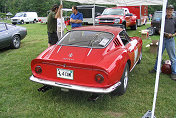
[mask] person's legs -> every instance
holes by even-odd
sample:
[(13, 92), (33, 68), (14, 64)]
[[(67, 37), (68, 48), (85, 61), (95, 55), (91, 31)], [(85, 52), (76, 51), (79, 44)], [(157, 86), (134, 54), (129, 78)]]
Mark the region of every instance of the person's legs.
[(48, 47), (50, 47), (52, 45), (56, 44), (58, 40), (58, 37), (56, 31), (55, 33), (48, 33)]
[[(162, 53), (163, 56), (163, 53), (166, 47), (166, 41), (164, 41), (168, 39), (163, 38), (163, 42)], [(159, 47), (158, 48), (157, 55), (154, 68), (155, 72), (157, 69), (158, 57)]]
[(52, 39), (51, 37), (51, 33), (48, 32), (48, 47), (52, 46), (51, 45), (50, 43)]
[(172, 74), (176, 74), (176, 61), (175, 48), (175, 42), (174, 38), (169, 39), (166, 43), (166, 49), (170, 59), (171, 63)]

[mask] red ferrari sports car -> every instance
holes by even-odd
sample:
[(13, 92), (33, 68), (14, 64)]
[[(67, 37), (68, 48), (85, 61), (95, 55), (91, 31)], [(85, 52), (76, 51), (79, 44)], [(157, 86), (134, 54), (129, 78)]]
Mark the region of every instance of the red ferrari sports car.
[(142, 55), (142, 42), (141, 38), (137, 37), (129, 37), (126, 32), (126, 31), (120, 28), (108, 26), (86, 26), (84, 27), (76, 28), (64, 35), (60, 41), (57, 44), (50, 47), (40, 54), (36, 59), (32, 60), (31, 65), (32, 72), (33, 74), (30, 78), (30, 80), (46, 85), (59, 87), (64, 90), (75, 90), (88, 92), (95, 93), (110, 93), (110, 92), (121, 95), (124, 94), (127, 88), (129, 73), (135, 66), (135, 65), (141, 61)]

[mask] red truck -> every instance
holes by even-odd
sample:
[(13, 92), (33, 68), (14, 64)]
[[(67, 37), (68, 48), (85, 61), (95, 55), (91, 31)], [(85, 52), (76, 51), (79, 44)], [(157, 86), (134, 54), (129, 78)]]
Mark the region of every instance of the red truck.
[(146, 6), (121, 6), (119, 7), (108, 8), (104, 10), (101, 16), (96, 17), (95, 21), (96, 25), (106, 25), (119, 26), (126, 29), (128, 27), (129, 27), (134, 30), (135, 30), (138, 28), (136, 27), (146, 23), (147, 22), (148, 14), (148, 7)]
[(137, 24), (138, 26), (143, 25), (145, 25), (147, 23), (148, 15), (148, 6), (146, 5), (143, 5), (139, 6), (122, 6), (118, 8), (128, 8), (130, 13), (132, 13), (136, 15), (137, 17)]

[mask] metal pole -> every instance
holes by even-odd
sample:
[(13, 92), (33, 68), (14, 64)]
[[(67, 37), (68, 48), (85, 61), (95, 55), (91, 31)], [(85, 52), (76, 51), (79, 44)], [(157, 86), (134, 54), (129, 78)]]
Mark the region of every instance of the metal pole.
[(162, 16), (161, 30), (160, 35), (160, 40), (159, 45), (160, 43), (159, 48), (158, 57), (157, 70), (155, 84), (154, 96), (153, 103), (152, 113), (151, 118), (154, 118), (155, 107), (156, 103), (157, 95), (159, 83), (159, 78), (161, 65), (162, 55), (163, 40), (164, 33), (165, 19), (166, 14), (166, 10), (167, 0), (163, 0)]
[(94, 0), (94, 4), (93, 13), (93, 26), (95, 26), (95, 2)]
[[(63, 31), (62, 33), (63, 29), (63, 12), (61, 8), (60, 14), (61, 12), (60, 16), (61, 14), (61, 38), (63, 35)], [(63, 5), (62, 0), (60, 0), (60, 4)]]

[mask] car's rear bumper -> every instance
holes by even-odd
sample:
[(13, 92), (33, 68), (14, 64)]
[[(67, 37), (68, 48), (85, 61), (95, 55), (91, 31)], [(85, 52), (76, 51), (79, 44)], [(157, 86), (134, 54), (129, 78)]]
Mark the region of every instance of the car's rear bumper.
[(88, 87), (76, 85), (67, 84), (51, 81), (45, 80), (37, 78), (32, 75), (29, 79), (32, 81), (43, 84), (47, 85), (54, 86), (62, 88), (70, 89), (75, 90), (87, 92), (98, 93), (105, 93), (103, 94), (109, 93), (113, 91), (119, 86), (121, 85), (121, 82), (118, 82), (112, 86), (108, 88), (100, 88)]

